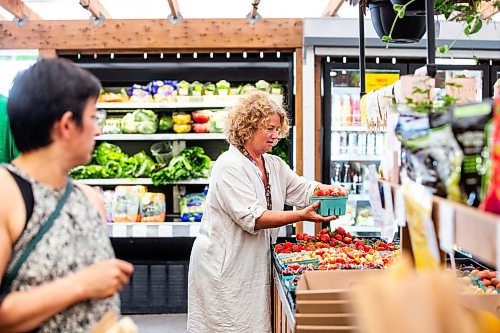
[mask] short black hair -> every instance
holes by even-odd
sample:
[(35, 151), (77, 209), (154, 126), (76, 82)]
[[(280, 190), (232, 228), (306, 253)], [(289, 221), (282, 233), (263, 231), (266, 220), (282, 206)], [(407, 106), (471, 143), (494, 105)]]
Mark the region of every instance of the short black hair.
[(51, 143), (50, 133), (53, 126), (63, 115), (67, 111), (72, 111), (73, 119), (78, 126), (82, 127), (82, 117), (83, 111), (89, 98), (98, 98), (101, 88), (99, 80), (92, 74), (66, 59), (43, 59), (38, 61), (28, 69), (18, 74), (15, 79), (9, 93), (7, 108), (12, 134), (17, 147), (23, 153), (47, 146)]

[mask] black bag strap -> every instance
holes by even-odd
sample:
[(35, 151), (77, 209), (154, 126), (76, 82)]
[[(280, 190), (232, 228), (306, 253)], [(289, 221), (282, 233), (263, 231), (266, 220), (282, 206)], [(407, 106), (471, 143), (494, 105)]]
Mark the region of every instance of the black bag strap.
[(59, 215), (62, 209), (73, 189), (74, 185), (71, 179), (69, 177), (66, 187), (65, 191), (59, 200), (54, 210), (42, 226), (37, 233), (31, 240), (20, 256), (15, 263), (12, 270), (4, 276), (1, 283), (0, 292), (0, 301), (8, 294), (11, 284), (17, 275), (20, 268), (35, 248), (37, 244), (43, 237), (46, 233), (52, 226)]

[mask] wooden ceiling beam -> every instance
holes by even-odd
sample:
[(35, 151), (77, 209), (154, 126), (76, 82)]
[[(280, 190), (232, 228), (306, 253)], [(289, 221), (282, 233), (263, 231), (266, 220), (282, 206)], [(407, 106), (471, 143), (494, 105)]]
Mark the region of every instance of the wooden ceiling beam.
[(14, 22), (0, 21), (0, 49), (54, 49), (58, 51), (69, 50), (91, 50), (95, 51), (116, 49), (143, 50), (160, 49), (166, 52), (170, 50), (179, 50), (214, 51), (218, 49), (230, 50), (247, 50), (251, 49), (264, 50), (283, 50), (301, 47), (303, 40), (303, 19), (263, 19), (261, 24), (253, 25), (245, 19), (190, 19), (184, 20), (175, 25), (164, 19), (148, 20), (127, 20), (112, 19), (104, 21), (101, 26), (95, 26), (89, 20), (40, 21), (36, 22), (28, 21), (22, 29)]
[(179, 6), (177, 0), (168, 0), (168, 2), (171, 12), (171, 16), (175, 19), (176, 19), (183, 16), (180, 13), (180, 12)]
[(30, 8), (20, 0), (0, 0), (0, 6), (10, 13), (16, 18), (20, 21), (25, 21), (26, 19), (31, 20), (42, 20), (42, 18)]
[(481, 4), (481, 13), (482, 11), (481, 18), (484, 19), (489, 19), (494, 15), (499, 12), (499, 9), (494, 6), (491, 1), (482, 1)]
[(338, 12), (341, 7), (345, 2), (344, 0), (330, 0), (327, 5), (325, 9), (322, 14), (322, 16), (330, 17), (335, 16), (336, 16)]
[(105, 8), (100, 2), (99, 0), (79, 0), (80, 5), (85, 9), (88, 10), (95, 19), (99, 19), (103, 18), (110, 19), (111, 17), (109, 13)]

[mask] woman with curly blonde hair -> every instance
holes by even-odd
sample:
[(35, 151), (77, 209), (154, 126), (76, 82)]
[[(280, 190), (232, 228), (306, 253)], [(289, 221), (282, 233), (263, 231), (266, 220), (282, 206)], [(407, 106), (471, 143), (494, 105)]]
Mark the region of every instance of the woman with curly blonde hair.
[[(330, 189), (333, 185), (323, 185), (298, 176), (277, 156), (266, 154), (282, 138), (286, 137), (290, 127), (286, 112), (264, 92), (254, 92), (245, 97), (228, 113), (225, 130), (231, 148), (218, 158), (213, 168), (206, 203), (199, 234), (192, 248), (188, 282), (188, 332), (197, 333), (224, 332), (249, 332), (264, 333), (271, 332), (271, 306), (270, 301), (271, 265), (270, 246), (271, 238), (276, 238), (279, 227), (292, 223), (305, 220), (319, 223), (333, 220), (337, 216), (323, 217), (315, 212), (319, 202), (309, 206), (309, 199), (315, 188)], [(283, 211), (285, 205), (307, 207), (297, 211)]]

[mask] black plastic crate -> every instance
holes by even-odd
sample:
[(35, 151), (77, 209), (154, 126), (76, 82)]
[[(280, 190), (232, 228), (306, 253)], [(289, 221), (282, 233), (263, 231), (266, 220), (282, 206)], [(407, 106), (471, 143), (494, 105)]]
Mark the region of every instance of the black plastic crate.
[(120, 294), (121, 302), (121, 310), (123, 314), (140, 314), (179, 313), (187, 313), (188, 277), (189, 261), (131, 261), (135, 269), (134, 273), (130, 280), (129, 284), (125, 286)]

